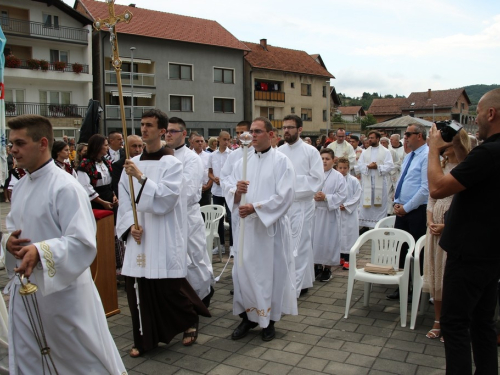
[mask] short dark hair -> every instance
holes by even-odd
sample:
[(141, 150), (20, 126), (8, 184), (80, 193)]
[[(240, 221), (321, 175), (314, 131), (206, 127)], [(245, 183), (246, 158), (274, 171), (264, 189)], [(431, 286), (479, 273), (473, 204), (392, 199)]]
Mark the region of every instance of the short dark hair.
[(248, 129), (246, 130), (250, 130), (251, 124), (251, 122), (249, 121), (244, 120), (237, 123), (236, 127), (240, 126), (244, 126)]
[(47, 118), (37, 115), (20, 115), (8, 121), (8, 127), (12, 130), (16, 130), (27, 129), (26, 134), (34, 140), (32, 141), (38, 141), (45, 137), (48, 141), (48, 148), (51, 150), (54, 142), (53, 131), (52, 126), (50, 122)]
[(368, 132), (368, 137), (371, 134), (375, 134), (376, 138), (379, 139), (381, 138), (381, 134), (377, 131), (376, 130), (372, 130)]
[(332, 149), (328, 148), (322, 148), (320, 151), (320, 155), (323, 154), (328, 154), (330, 155), (333, 160), (335, 156), (334, 154), (334, 151)]
[(359, 141), (359, 137), (355, 135), (350, 135), (350, 138), (354, 140)]
[[(101, 150), (106, 140), (106, 139), (103, 135), (99, 134), (93, 134), (95, 135), (91, 136), (88, 142), (86, 157), (92, 161), (99, 161), (97, 157), (97, 156)], [(151, 116), (146, 116), (149, 117), (153, 117)]]
[(169, 119), (167, 114), (162, 111), (158, 109), (152, 109), (147, 111), (142, 114), (141, 119), (146, 118), (156, 118), (157, 120), (158, 125), (158, 129), (167, 129)]
[(57, 154), (64, 149), (64, 148), (69, 145), (66, 142), (62, 141), (54, 141), (54, 143), (52, 147), (51, 155), (54, 160), (56, 160), (58, 155)]
[(424, 140), (426, 140), (426, 137), (427, 135), (425, 127), (423, 125), (419, 123), (414, 123), (412, 124), (407, 125), (410, 126), (414, 126), (415, 128), (415, 132), (422, 134), (423, 141)]
[(346, 165), (350, 166), (350, 163), (348, 158), (342, 157), (338, 159), (337, 164), (337, 165), (341, 163), (348, 164)]
[(187, 130), (185, 122), (181, 118), (177, 117), (171, 117), (168, 121), (169, 124), (178, 124), (181, 128), (181, 130), (185, 131)]
[(303, 127), (303, 123), (302, 119), (298, 116), (294, 114), (292, 114), (285, 116), (283, 119), (283, 121), (291, 120), (294, 121), (297, 127), (298, 128), (299, 128)]
[(119, 134), (123, 134), (119, 131), (115, 131), (117, 130), (113, 131), (112, 131), (108, 133), (108, 140), (112, 135)]
[(273, 127), (271, 122), (267, 117), (259, 116), (261, 117), (256, 117), (252, 122), (261, 121), (265, 124), (265, 128), (267, 132), (273, 131)]

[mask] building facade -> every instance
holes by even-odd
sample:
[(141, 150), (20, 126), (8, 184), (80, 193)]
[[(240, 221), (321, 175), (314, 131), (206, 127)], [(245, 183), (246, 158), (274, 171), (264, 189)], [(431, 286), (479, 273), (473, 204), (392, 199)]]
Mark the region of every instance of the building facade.
[[(243, 52), (249, 49), (215, 21), (207, 20), (144, 9), (133, 6), (115, 5), (115, 14), (122, 14), (128, 10), (133, 14), (131, 23), (117, 25), (120, 56), (122, 61), (122, 82), (128, 131), (131, 135), (133, 121), (136, 135), (140, 133), (140, 118), (144, 110), (155, 108), (161, 109), (171, 117), (181, 117), (186, 123), (189, 131), (196, 131), (205, 137), (218, 135), (220, 131), (234, 128), (235, 124), (244, 118), (243, 104)], [(94, 99), (99, 100), (104, 109), (103, 120), (105, 133), (122, 128), (120, 114), (116, 73), (111, 64), (111, 45), (109, 41), (109, 32), (102, 30), (93, 34), (94, 48)], [(90, 0), (79, 0), (76, 4), (76, 9), (94, 20), (108, 18), (108, 7), (105, 2)], [(169, 25), (159, 29), (157, 25)]]
[(49, 117), (54, 127), (54, 137), (60, 140), (65, 134), (70, 138), (78, 138), (79, 129), (87, 108), (88, 101), (92, 96), (92, 74), (91, 53), (92, 49), (91, 30), (91, 20), (80, 14), (60, 0), (33, 1), (29, 0), (3, 0), (0, 4), (0, 22), (7, 40), (4, 52), (6, 59), (6, 67), (4, 71), (6, 119), (24, 114), (35, 114)]

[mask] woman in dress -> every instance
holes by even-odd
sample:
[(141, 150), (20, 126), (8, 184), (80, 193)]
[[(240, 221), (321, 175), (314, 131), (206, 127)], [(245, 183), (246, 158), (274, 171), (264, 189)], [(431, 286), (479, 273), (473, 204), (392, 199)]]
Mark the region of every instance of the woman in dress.
[[(440, 199), (429, 198), (427, 206), (427, 227), (425, 249), (423, 281), (424, 279), (423, 292), (429, 293), (434, 300), (435, 318), (433, 326), (425, 336), (430, 339), (436, 339), (441, 336), (440, 323), (440, 318), (442, 302), (442, 286), (444, 271), (446, 260), (446, 252), (439, 246), (439, 242), (444, 226), (444, 217), (450, 206), (453, 196)], [(458, 165), (458, 160), (455, 154), (454, 147), (450, 146), (443, 152), (442, 167), (445, 174), (449, 173), (452, 169)], [(470, 141), (466, 131), (462, 129), (459, 135), (461, 145), (469, 152), (470, 150)]]
[(76, 178), (77, 176), (75, 171), (70, 164), (69, 164), (64, 161), (68, 158), (70, 151), (69, 145), (62, 141), (55, 141), (52, 148), (52, 158), (57, 166), (64, 170), (71, 175)]
[(99, 134), (95, 134), (89, 139), (86, 157), (81, 162), (77, 172), (77, 179), (87, 191), (92, 204), (92, 208), (97, 209), (112, 210), (116, 206), (118, 202), (117, 198), (112, 189), (111, 163), (103, 157), (108, 154), (108, 142), (106, 138)]

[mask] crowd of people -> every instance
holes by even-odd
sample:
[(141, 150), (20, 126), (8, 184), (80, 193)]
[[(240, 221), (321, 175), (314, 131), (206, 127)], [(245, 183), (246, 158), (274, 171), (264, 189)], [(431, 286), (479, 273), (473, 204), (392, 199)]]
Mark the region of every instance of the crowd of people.
[[(241, 322), (231, 335), (234, 341), (245, 337), (250, 330), (260, 325), (262, 341), (275, 339), (275, 324), (286, 314), (298, 315), (297, 299), (308, 291), (316, 280), (327, 283), (332, 277), (332, 267), (339, 266), (348, 271), (350, 249), (360, 235), (388, 215), (396, 215), (395, 227), (409, 232), (416, 240), (426, 234), (425, 255), (421, 257), (423, 264), (424, 291), (430, 292), (434, 304), (435, 320), (426, 337), (444, 341), (448, 366), (461, 371), (470, 364), (465, 358), (457, 368), (457, 350), (466, 358), (471, 341), (477, 368), (497, 369), (492, 348), (494, 303), (492, 295), (500, 276), (500, 257), (493, 252), (492, 235), (477, 227), (489, 249), (484, 255), (485, 267), (474, 267), (473, 276), (482, 278), (471, 286), (457, 281), (466, 271), (468, 257), (477, 258), (477, 254), (459, 242), (467, 233), (459, 219), (463, 209), (480, 214), (485, 212), (472, 207), (479, 181), (484, 179), (489, 164), (497, 165), (498, 142), (500, 131), (500, 90), (493, 90), (482, 98), (478, 107), (478, 140), (461, 129), (451, 143), (444, 142), (434, 125), (430, 132), (417, 121), (407, 127), (403, 136), (373, 130), (358, 137), (340, 129), (318, 139), (314, 147), (310, 139), (301, 137), (303, 123), (300, 117), (291, 114), (284, 118), (282, 140), (268, 118), (258, 117), (251, 122), (242, 121), (235, 126), (235, 139), (226, 130), (206, 142), (200, 134), (191, 132), (187, 146), (188, 129), (181, 118), (168, 116), (160, 110), (145, 111), (141, 120), (141, 137), (129, 136), (126, 141), (130, 158), (126, 158), (123, 135), (119, 132), (92, 135), (87, 144), (75, 147), (62, 141), (53, 141), (51, 125), (46, 119), (36, 116), (21, 116), (9, 123), (14, 160), (9, 178), (17, 180), (8, 221), (9, 234), (3, 240), (4, 248), (16, 257), (16, 271), (35, 278), (50, 293), (39, 297), (46, 313), (57, 299), (66, 302), (66, 287), (79, 288), (95, 249), (95, 225), (90, 208), (115, 211), (116, 228), (115, 247), (118, 273), (123, 276), (132, 318), (134, 344), (129, 353), (134, 358), (183, 332), (183, 345), (190, 346), (197, 341), (199, 315), (209, 317), (210, 300), (215, 291), (213, 270), (206, 244), (201, 206), (213, 204), (225, 207), (230, 230), (227, 239), (222, 219), (219, 225), (220, 248), (213, 249), (214, 254), (227, 251), (233, 258), (233, 313), (240, 316)], [(46, 194), (47, 206), (39, 209), (50, 211), (72, 199), (79, 202), (78, 221), (66, 217), (62, 226), (55, 223), (44, 231), (29, 220), (20, 220), (24, 201), (36, 187), (37, 174), (44, 181), (59, 181), (51, 186), (59, 195)], [(123, 367), (122, 360), (112, 356), (105, 360), (98, 357), (88, 360), (109, 370)], [(245, 162), (238, 138), (246, 131), (253, 137)], [(117, 352), (106, 328), (101, 334), (104, 350)], [(80, 345), (76, 349), (81, 357), (90, 358), (97, 352), (95, 347)], [(471, 305), (463, 306), (458, 283), (466, 290)], [(13, 329), (21, 331), (22, 316), (14, 316)], [(386, 296), (391, 300), (399, 300), (399, 289)], [(29, 373), (29, 366), (17, 360), (15, 365)], [(499, 188), (498, 173), (489, 190)], [(57, 329), (50, 336), (55, 342), (61, 339)], [(61, 280), (49, 282), (56, 272), (61, 273)], [(403, 249), (400, 259), (402, 269), (407, 249)], [(96, 318), (102, 325), (102, 305)], [(84, 259), (75, 268), (73, 257)], [(471, 151), (471, 139), (480, 146)], [(137, 222), (134, 218), (132, 200), (137, 210)], [(47, 212), (51, 219), (57, 221), (58, 215)], [(32, 130), (41, 123), (44, 131)], [(480, 179), (477, 169), (485, 172)], [(19, 345), (14, 350), (24, 353)], [(462, 228), (458, 234), (452, 228)]]

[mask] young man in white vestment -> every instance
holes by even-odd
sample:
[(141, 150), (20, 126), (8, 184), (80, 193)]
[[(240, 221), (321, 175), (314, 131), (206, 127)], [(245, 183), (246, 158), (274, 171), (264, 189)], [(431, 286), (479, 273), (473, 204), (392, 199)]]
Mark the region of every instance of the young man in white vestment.
[(187, 262), (187, 279), (199, 297), (204, 302), (205, 306), (209, 307), (211, 298), (214, 292), (213, 285), (213, 270), (211, 261), (206, 249), (205, 224), (201, 213), (199, 201), (201, 197), (203, 170), (204, 166), (200, 157), (186, 146), (185, 141), (187, 133), (186, 124), (181, 118), (175, 117), (171, 117), (168, 121), (168, 127), (166, 135), (166, 145), (174, 151), (174, 156), (182, 162), (184, 179), (182, 189), (187, 197), (187, 224), (185, 227), (185, 234), (188, 258)]
[(370, 145), (361, 155), (358, 161), (358, 165), (361, 176), (362, 193), (361, 202), (362, 206), (360, 210), (360, 226), (370, 228), (374, 228), (378, 221), (387, 216), (388, 198), (388, 192), (389, 188), (386, 176), (393, 170), (394, 165), (391, 154), (388, 149), (380, 145), (380, 133), (372, 129), (368, 134), (368, 138)]
[(324, 179), (323, 163), (316, 148), (303, 142), (299, 137), (302, 130), (302, 119), (295, 115), (286, 115), (283, 122), (284, 138), (286, 143), (277, 149), (284, 154), (292, 161), (296, 174), (296, 182), (295, 195), (289, 213), (291, 224), (292, 248), (295, 258), (297, 299), (302, 294), (307, 292), (308, 288), (312, 287), (315, 279), (314, 270), (314, 261), (311, 236), (314, 213), (314, 195), (321, 190)]
[(338, 171), (342, 174), (346, 181), (347, 197), (345, 201), (339, 208), (341, 217), (340, 219), (341, 227), (340, 252), (341, 260), (340, 262), (344, 270), (349, 270), (349, 256), (351, 248), (359, 237), (359, 222), (358, 209), (361, 196), (361, 186), (358, 179), (350, 174), (350, 164), (348, 159), (339, 157), (337, 167)]
[(315, 277), (322, 282), (328, 282), (332, 275), (331, 266), (340, 264), (340, 240), (341, 236), (340, 213), (339, 209), (341, 205), (346, 199), (347, 193), (345, 180), (341, 174), (333, 168), (335, 161), (334, 152), (329, 148), (323, 148), (320, 153), (323, 163), (325, 178), (322, 188), (314, 195), (315, 209), (312, 233), (312, 244), (314, 256), (315, 270)]
[(356, 155), (353, 147), (346, 139), (346, 133), (345, 129), (339, 128), (336, 133), (336, 140), (328, 145), (328, 149), (332, 149), (336, 158), (344, 157), (349, 159), (350, 163), (354, 166), (356, 159)]
[[(242, 321), (232, 334), (232, 339), (236, 340), (245, 337), (250, 330), (258, 325), (263, 328), (261, 337), (265, 341), (271, 341), (275, 336), (274, 323), (280, 320), (283, 314), (298, 315), (295, 288), (294, 259), (290, 245), (289, 223), (287, 213), (294, 197), (295, 173), (290, 160), (271, 146), (272, 125), (267, 118), (259, 117), (253, 121), (250, 131), (253, 137), (254, 155), (248, 159), (246, 180), (242, 180), (242, 159), (236, 163), (232, 174), (234, 183), (227, 186), (226, 200), (234, 216), (243, 219), (236, 224), (234, 242), (238, 243), (240, 222), (244, 227), (244, 238), (242, 248), (238, 248), (233, 267), (234, 296), (233, 303), (233, 313), (240, 315)], [(246, 204), (241, 205), (242, 194), (246, 194)]]
[(392, 215), (394, 211), (393, 208), (394, 199), (394, 195), (396, 190), (397, 182), (399, 178), (400, 171), (401, 165), (403, 160), (399, 158), (398, 154), (395, 150), (390, 147), (390, 139), (386, 137), (382, 137), (380, 140), (380, 144), (384, 147), (390, 151), (394, 166), (394, 167), (390, 173), (386, 176), (388, 185), (388, 206), (387, 204), (388, 212), (387, 210), (388, 215)]
[[(132, 318), (134, 345), (129, 354), (133, 357), (139, 356), (143, 353), (156, 347), (159, 342), (168, 343), (177, 333), (184, 332), (183, 345), (191, 345), (197, 340), (199, 315), (211, 316), (207, 309), (186, 279), (187, 271), (187, 250), (184, 239), (187, 207), (186, 195), (181, 193), (184, 178), (182, 164), (174, 155), (170, 148), (162, 147), (161, 138), (167, 131), (168, 116), (160, 110), (155, 109), (143, 113), (141, 121), (142, 138), (146, 146), (141, 155), (125, 161), (124, 168), (119, 184), (120, 200), (116, 229), (119, 237), (127, 241), (127, 245), (122, 272), (125, 277), (127, 296)], [(134, 225), (128, 175), (133, 177), (138, 223), (138, 230)]]
[(6, 220), (7, 231), (2, 240), (3, 248), (7, 250), (7, 266), (10, 276), (14, 277), (10, 283), (9, 326), (9, 350), (10, 374), (42, 374), (49, 370), (42, 363), (40, 351), (20, 293), (20, 282), (14, 271), (29, 278), (38, 288), (36, 295), (42, 323), (52, 359), (59, 374), (126, 374), (126, 370), (108, 328), (102, 303), (92, 278), (89, 267), (96, 255), (96, 226), (88, 195), (76, 179), (55, 165), (51, 158), (53, 135), (51, 123), (44, 117), (32, 115), (21, 115), (9, 121), (12, 152), (19, 166), (27, 171), (27, 175), (17, 183), (13, 191), (11, 210)]

